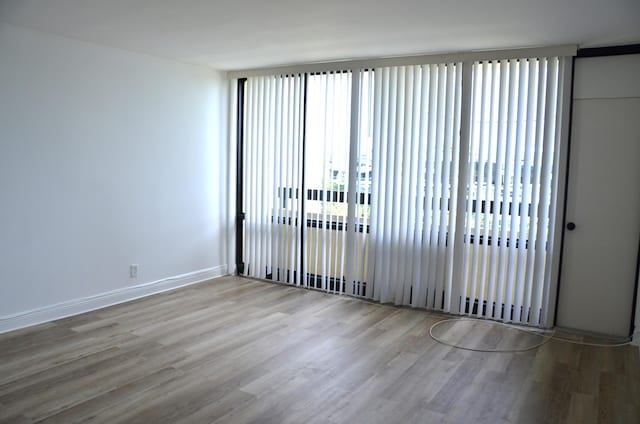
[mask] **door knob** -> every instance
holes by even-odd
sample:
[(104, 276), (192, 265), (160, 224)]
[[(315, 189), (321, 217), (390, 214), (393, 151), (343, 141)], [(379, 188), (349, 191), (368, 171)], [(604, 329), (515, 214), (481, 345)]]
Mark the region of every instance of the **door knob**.
[(568, 222), (566, 226), (567, 230), (572, 231), (576, 228), (576, 227), (575, 223), (571, 222)]

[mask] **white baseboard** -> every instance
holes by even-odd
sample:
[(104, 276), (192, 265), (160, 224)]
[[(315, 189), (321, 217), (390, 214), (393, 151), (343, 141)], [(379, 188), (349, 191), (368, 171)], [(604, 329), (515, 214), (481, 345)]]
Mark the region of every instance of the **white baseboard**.
[(631, 343), (632, 345), (640, 347), (640, 330), (636, 330), (633, 335), (632, 337), (632, 341)]
[(0, 317), (0, 334), (11, 331), (51, 321), (91, 311), (118, 304), (167, 291), (217, 278), (228, 274), (228, 265), (220, 265), (220, 266), (204, 269), (159, 280), (119, 289), (83, 298), (68, 301), (31, 310), (8, 316)]

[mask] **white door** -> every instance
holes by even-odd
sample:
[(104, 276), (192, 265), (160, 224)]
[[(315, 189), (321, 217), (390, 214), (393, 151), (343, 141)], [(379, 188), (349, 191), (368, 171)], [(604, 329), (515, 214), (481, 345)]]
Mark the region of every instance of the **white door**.
[(624, 56), (576, 59), (571, 143), (566, 222), (575, 224), (573, 231), (566, 228), (558, 305), (557, 326), (614, 336), (628, 336), (634, 302), (640, 226), (640, 55)]

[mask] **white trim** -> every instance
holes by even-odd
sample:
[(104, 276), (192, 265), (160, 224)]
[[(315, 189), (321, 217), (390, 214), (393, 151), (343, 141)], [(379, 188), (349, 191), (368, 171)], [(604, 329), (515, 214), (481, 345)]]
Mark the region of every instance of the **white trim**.
[(304, 64), (288, 66), (228, 71), (227, 78), (236, 78), (269, 75), (311, 72), (319, 72), (364, 69), (393, 66), (426, 65), (424, 64), (469, 62), (487, 60), (496, 60), (535, 57), (575, 56), (577, 52), (577, 45), (560, 45), (562, 46), (513, 49), (507, 50), (490, 50), (428, 55), (375, 58), (360, 60), (353, 60)]
[(0, 317), (0, 334), (11, 331), (99, 309), (186, 286), (202, 282), (227, 275), (228, 269), (227, 264), (200, 270), (137, 285), (123, 288), (95, 295), (63, 302), (34, 309), (10, 315)]

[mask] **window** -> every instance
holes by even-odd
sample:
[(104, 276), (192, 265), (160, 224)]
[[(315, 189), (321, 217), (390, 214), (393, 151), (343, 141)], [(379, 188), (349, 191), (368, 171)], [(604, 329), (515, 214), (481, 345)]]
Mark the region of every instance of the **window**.
[(244, 236), (247, 275), (373, 298), (380, 301), (534, 324), (548, 323), (558, 174), (558, 143), (562, 136), (560, 114), (566, 93), (562, 84), (566, 69), (564, 58), (555, 56), (387, 67), (249, 78), (246, 82), (243, 126), (246, 218)]

